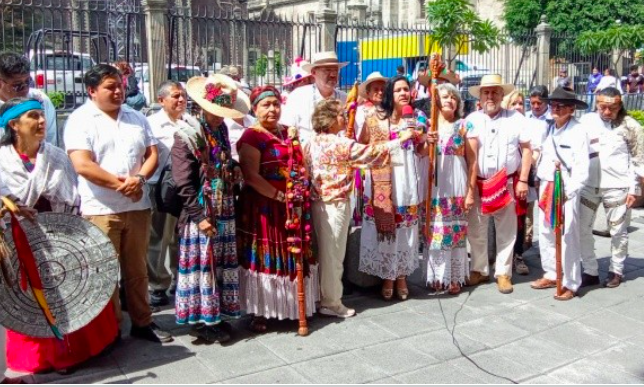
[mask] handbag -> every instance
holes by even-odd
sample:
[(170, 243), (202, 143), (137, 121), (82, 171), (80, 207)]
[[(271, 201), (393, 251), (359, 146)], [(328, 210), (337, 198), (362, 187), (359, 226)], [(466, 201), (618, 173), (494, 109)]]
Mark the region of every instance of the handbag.
[(487, 179), (478, 179), (477, 182), (481, 203), (481, 211), (483, 215), (492, 215), (515, 201), (514, 200), (507, 187), (508, 178), (505, 167)]
[(182, 200), (178, 192), (178, 188), (172, 176), (172, 168), (171, 164), (166, 164), (162, 170), (159, 179), (156, 184), (155, 195), (156, 208), (159, 212), (168, 213), (178, 218), (180, 216), (183, 206)]

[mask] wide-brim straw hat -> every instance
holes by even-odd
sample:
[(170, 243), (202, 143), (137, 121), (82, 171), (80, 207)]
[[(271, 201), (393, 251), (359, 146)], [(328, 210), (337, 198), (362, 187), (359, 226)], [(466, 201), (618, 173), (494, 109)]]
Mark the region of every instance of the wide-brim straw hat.
[(376, 71), (369, 74), (369, 75), (364, 82), (360, 83), (358, 91), (360, 96), (366, 99), (367, 97), (367, 93), (368, 87), (371, 83), (381, 81), (381, 82), (385, 82), (389, 79), (385, 77), (378, 71)]
[[(455, 86), (456, 86), (461, 82), (459, 77), (456, 73), (444, 71), (437, 76), (437, 80), (438, 79), (445, 81)], [(422, 86), (429, 87), (431, 82), (431, 74), (426, 74), (424, 75), (418, 75), (417, 80)]]
[(309, 72), (305, 70), (303, 66), (304, 66), (310, 63), (305, 60), (301, 59), (292, 65), (291, 66), (291, 76), (287, 82), (286, 82), (281, 86), (285, 87), (289, 87), (296, 84), (307, 80), (313, 76)]
[(480, 98), (480, 89), (488, 87), (501, 87), (504, 92), (504, 96), (511, 92), (516, 88), (511, 84), (507, 84), (503, 83), (501, 75), (497, 74), (490, 74), (482, 76), (480, 85), (474, 86), (469, 87), (468, 92), (476, 98)]
[(231, 78), (222, 74), (213, 74), (208, 77), (198, 76), (189, 79), (186, 85), (187, 93), (193, 101), (199, 105), (203, 110), (220, 117), (237, 119), (242, 118), (247, 114), (250, 109), (250, 102), (249, 98), (243, 91), (239, 89), (235, 81)]
[(328, 66), (335, 66), (339, 69), (344, 67), (348, 65), (348, 62), (339, 62), (337, 55), (335, 51), (326, 51), (322, 52), (319, 52), (313, 55), (311, 63), (305, 64), (301, 66), (307, 72), (311, 73), (313, 69), (317, 67)]
[(573, 90), (568, 89), (560, 87), (557, 87), (550, 95), (549, 97), (544, 100), (551, 102), (553, 101), (565, 104), (570, 104), (574, 105), (576, 109), (588, 109), (589, 106), (586, 102), (579, 100)]

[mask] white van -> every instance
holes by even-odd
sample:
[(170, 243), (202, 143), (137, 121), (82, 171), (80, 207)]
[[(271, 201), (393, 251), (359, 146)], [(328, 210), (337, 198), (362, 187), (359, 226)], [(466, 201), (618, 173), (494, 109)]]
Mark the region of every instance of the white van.
[(66, 94), (65, 103), (79, 105), (84, 102), (84, 96), (86, 93), (83, 82), (83, 77), (86, 71), (96, 64), (89, 54), (77, 52), (57, 51), (48, 49), (38, 51), (37, 56), (34, 50), (29, 51), (29, 57), (31, 69), (31, 76), (35, 88), (43, 90), (45, 92), (59, 91)]

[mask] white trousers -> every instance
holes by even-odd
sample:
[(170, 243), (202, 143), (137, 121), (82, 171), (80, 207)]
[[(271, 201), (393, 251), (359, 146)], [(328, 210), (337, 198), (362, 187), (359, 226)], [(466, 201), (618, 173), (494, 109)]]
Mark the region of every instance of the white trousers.
[(312, 206), (312, 212), (315, 236), (317, 241), (321, 290), (321, 307), (335, 307), (341, 305), (341, 299), (343, 291), (342, 278), (344, 267), (343, 267), (352, 212), (349, 200), (343, 200), (329, 202), (315, 201)]
[(605, 208), (610, 230), (611, 240), (611, 258), (609, 271), (622, 275), (626, 258), (628, 254), (628, 227), (630, 223), (630, 209), (625, 205), (629, 189), (598, 189), (585, 186), (582, 191), (580, 205), (581, 250), (584, 273), (594, 276), (598, 276), (598, 264), (594, 249), (594, 238), (592, 232), (598, 207), (601, 203)]
[[(479, 272), (483, 275), (489, 275), (488, 251), (488, 227), (489, 217), (493, 217), (496, 231), (496, 242), (497, 254), (495, 266), (495, 277), (502, 275), (512, 277), (512, 262), (513, 252), (517, 231), (517, 218), (514, 202), (492, 215), (483, 215), (481, 212), (481, 205), (479, 193), (477, 188), (474, 194), (475, 202), (474, 206), (470, 211), (468, 217), (468, 241), (470, 245), (471, 259), (470, 270)], [(511, 180), (508, 184), (508, 189), (514, 197), (514, 193)]]
[[(564, 205), (564, 231), (562, 237), (562, 256), (563, 286), (576, 293), (581, 284), (581, 262), (580, 229), (578, 221), (579, 211), (579, 195), (571, 200), (566, 201)], [(554, 230), (547, 225), (544, 212), (540, 208), (539, 213), (539, 245), (542, 267), (544, 271), (544, 278), (551, 280), (556, 280), (556, 253), (555, 246), (556, 238)], [(542, 182), (540, 189), (540, 198), (547, 185), (547, 182)]]

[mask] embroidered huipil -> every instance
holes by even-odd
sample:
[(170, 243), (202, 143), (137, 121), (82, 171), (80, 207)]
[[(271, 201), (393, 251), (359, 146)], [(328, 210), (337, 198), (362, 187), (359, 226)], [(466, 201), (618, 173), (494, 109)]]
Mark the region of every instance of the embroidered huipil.
[(374, 164), (380, 165), (388, 163), (400, 148), (401, 143), (397, 140), (379, 144), (367, 145), (358, 143), (354, 140), (332, 134), (316, 134), (304, 148), (305, 155), (311, 179), (313, 200), (333, 201), (338, 200), (348, 200), (352, 192), (355, 175), (354, 168), (367, 168)]
[(589, 177), (586, 185), (593, 188), (629, 188), (629, 194), (641, 195), (637, 177), (644, 177), (644, 134), (640, 125), (633, 118), (626, 116), (620, 125), (614, 128), (610, 122), (602, 120), (598, 113), (590, 113), (583, 116), (580, 121), (582, 125), (587, 132), (590, 156), (590, 166)]

